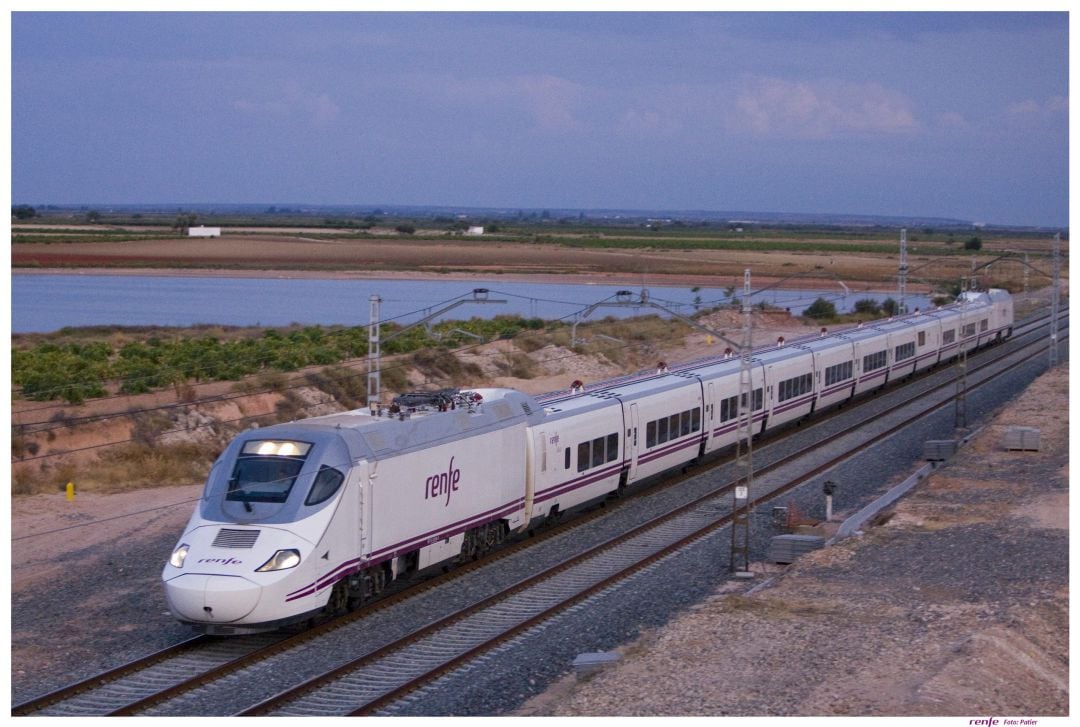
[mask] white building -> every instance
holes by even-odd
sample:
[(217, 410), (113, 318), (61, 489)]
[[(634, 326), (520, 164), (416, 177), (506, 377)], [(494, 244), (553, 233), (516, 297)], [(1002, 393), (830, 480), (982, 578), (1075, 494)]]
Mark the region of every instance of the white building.
[(200, 225), (201, 226), (188, 228), (188, 237), (221, 237), (221, 227), (208, 227)]
[(464, 234), (471, 236), (480, 236), (484, 234), (484, 226), (470, 226)]

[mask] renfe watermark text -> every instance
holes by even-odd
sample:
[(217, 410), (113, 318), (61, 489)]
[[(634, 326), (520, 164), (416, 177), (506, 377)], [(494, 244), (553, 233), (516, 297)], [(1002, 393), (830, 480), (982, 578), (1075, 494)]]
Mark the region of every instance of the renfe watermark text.
[(971, 727), (1028, 727), (1037, 725), (1038, 719), (1024, 718), (988, 717), (970, 719), (968, 723)]

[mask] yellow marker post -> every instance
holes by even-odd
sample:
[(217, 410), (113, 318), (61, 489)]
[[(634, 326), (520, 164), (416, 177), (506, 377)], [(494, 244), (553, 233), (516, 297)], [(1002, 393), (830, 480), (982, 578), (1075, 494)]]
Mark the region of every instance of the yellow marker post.
[(69, 481), (66, 486), (66, 497), (68, 501), (74, 501), (75, 495), (75, 487), (74, 483)]

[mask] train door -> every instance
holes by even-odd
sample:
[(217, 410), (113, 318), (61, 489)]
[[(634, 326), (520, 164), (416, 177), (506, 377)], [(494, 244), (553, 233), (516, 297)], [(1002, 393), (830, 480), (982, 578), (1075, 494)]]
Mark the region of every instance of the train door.
[(715, 393), (714, 382), (707, 382), (706, 398), (704, 405), (703, 428), (706, 443), (712, 436), (714, 426), (715, 398)]
[(638, 405), (635, 403), (630, 403), (630, 411), (629, 424), (627, 430), (627, 435), (624, 447), (629, 464), (628, 480), (633, 481), (636, 477), (638, 458), (638, 442), (639, 416)]

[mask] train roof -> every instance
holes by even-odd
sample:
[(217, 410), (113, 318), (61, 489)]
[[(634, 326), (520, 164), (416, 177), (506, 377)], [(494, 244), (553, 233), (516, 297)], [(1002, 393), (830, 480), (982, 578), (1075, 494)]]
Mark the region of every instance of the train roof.
[(443, 411), (432, 407), (408, 407), (393, 413), (385, 407), (375, 414), (366, 408), (311, 418), (243, 432), (238, 439), (301, 439), (313, 436), (337, 436), (344, 440), (353, 459), (372, 459), (417, 450), (521, 423), (537, 423), (543, 419), (542, 409), (532, 397), (512, 389), (481, 388), (463, 392), (468, 395), (477, 394), (481, 397), (466, 406)]

